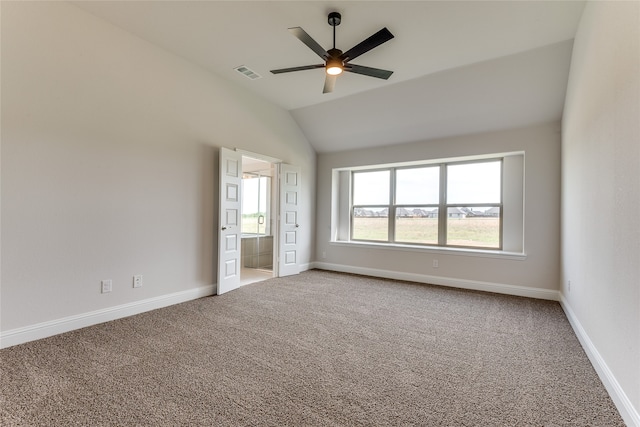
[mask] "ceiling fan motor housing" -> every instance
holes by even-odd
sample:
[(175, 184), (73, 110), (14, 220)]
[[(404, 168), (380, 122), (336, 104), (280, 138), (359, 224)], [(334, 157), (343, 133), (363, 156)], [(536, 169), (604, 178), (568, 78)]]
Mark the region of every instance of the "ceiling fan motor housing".
[(343, 52), (339, 49), (332, 48), (334, 49), (330, 49), (326, 52), (328, 53), (330, 58), (340, 58)]

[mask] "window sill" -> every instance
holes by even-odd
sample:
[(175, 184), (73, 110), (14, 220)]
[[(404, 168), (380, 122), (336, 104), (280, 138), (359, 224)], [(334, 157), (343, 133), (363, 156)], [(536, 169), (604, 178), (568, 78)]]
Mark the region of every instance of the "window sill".
[(481, 257), (516, 260), (526, 260), (528, 254), (519, 252), (512, 252), (496, 250), (461, 248), (422, 246), (403, 244), (378, 243), (372, 242), (348, 241), (331, 241), (330, 245), (340, 246), (379, 249), (387, 249), (397, 251), (417, 252), (443, 254), (443, 255), (466, 256)]

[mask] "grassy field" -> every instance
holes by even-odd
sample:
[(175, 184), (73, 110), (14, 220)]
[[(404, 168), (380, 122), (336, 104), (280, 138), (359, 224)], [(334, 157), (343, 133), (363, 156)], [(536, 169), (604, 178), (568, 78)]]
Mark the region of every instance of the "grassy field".
[[(449, 218), (447, 226), (448, 244), (452, 245), (494, 248), (499, 248), (499, 218), (479, 218)], [(398, 218), (396, 226), (396, 242), (427, 244), (437, 244), (438, 222), (436, 218)], [(388, 229), (387, 218), (358, 217), (354, 219), (353, 239), (387, 241)]]
[(254, 214), (248, 214), (242, 215), (242, 223), (241, 227), (242, 233), (249, 234), (254, 234), (258, 233), (263, 234), (265, 233), (265, 224), (258, 224), (258, 213)]

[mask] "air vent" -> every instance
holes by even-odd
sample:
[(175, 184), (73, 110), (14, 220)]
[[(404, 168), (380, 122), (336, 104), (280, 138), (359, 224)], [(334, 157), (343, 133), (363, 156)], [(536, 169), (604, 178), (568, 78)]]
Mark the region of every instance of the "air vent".
[(235, 68), (233, 68), (237, 71), (248, 78), (252, 80), (258, 79), (262, 77), (258, 74), (254, 72), (254, 71), (243, 65)]

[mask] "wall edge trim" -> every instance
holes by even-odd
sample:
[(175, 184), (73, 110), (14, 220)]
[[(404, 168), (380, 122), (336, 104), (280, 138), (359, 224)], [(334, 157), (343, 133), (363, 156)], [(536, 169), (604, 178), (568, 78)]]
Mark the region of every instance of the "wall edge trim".
[(312, 268), (341, 272), (365, 275), (377, 277), (431, 284), (435, 285), (489, 292), (541, 299), (559, 301), (560, 295), (559, 291), (505, 284), (470, 280), (395, 271), (321, 262), (313, 262)]
[(604, 385), (625, 423), (630, 426), (640, 427), (640, 414), (626, 394), (605, 361), (600, 354), (581, 324), (565, 297), (561, 293), (560, 298), (560, 303), (576, 335), (598, 375)]
[(144, 300), (128, 303), (49, 321), (5, 331), (0, 332), (0, 349), (52, 336), (90, 326), (134, 315), (203, 297), (214, 295), (215, 291), (215, 285), (207, 285), (200, 287), (150, 298)]

